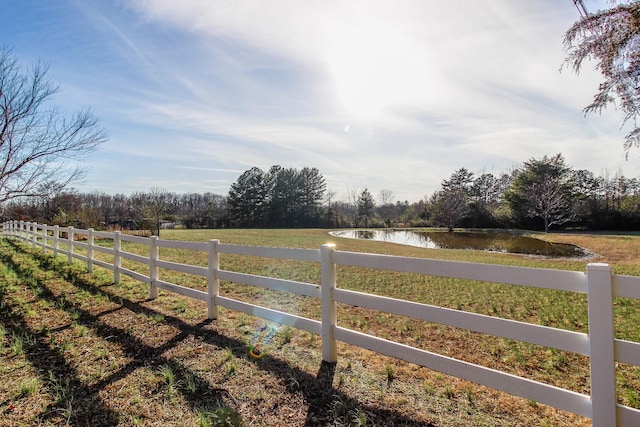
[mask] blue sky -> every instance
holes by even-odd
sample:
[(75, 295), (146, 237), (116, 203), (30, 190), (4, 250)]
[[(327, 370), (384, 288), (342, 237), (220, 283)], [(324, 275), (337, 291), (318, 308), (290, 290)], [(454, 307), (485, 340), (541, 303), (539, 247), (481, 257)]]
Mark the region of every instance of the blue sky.
[[(611, 108), (600, 115), (583, 116), (582, 109), (591, 101), (601, 77), (587, 65), (578, 77), (568, 70), (559, 72), (564, 56), (561, 36), (579, 16), (572, 0), (453, 0), (449, 1), (401, 0), (272, 0), (179, 0), (4, 0), (0, 43), (9, 47), (26, 67), (39, 59), (50, 64), (49, 76), (63, 88), (54, 101), (68, 113), (90, 106), (111, 136), (92, 157), (85, 182), (76, 186), (77, 190), (128, 194), (157, 187), (176, 192), (210, 192), (225, 194), (241, 173), (254, 165), (266, 170), (272, 165), (319, 168), (337, 199), (346, 200), (349, 190), (368, 188), (376, 197), (382, 189), (393, 191), (396, 200), (417, 201), (439, 188), (441, 181), (463, 166), (475, 173), (504, 173), (533, 157), (562, 153), (570, 166), (603, 175), (621, 173), (629, 177), (640, 176), (640, 156), (635, 148), (624, 161), (622, 115)], [(598, 3), (587, 0), (586, 6), (595, 11)]]

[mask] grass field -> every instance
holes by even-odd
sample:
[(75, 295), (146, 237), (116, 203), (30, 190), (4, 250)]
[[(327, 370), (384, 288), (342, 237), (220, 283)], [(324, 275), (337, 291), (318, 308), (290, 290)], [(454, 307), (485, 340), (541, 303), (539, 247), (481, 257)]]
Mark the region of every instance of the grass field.
[[(250, 316), (222, 309), (218, 321), (206, 321), (206, 305), (161, 291), (160, 298), (149, 302), (147, 286), (127, 278), (114, 285), (111, 272), (98, 268), (90, 275), (80, 263), (68, 266), (64, 257), (54, 258), (22, 245), (0, 240), (0, 411), (4, 425), (287, 425), (546, 426), (591, 425), (588, 420), (341, 343), (337, 366), (321, 364), (320, 337), (287, 327), (280, 327), (260, 360), (249, 357), (247, 349), (263, 322)], [(587, 332), (586, 296), (494, 284), (343, 267), (339, 268), (339, 287), (583, 332)], [(576, 355), (348, 306), (339, 306), (340, 325), (584, 393), (589, 391), (588, 360)], [(524, 256), (460, 250), (430, 250), (385, 243), (342, 239), (329, 236), (326, 230), (162, 230), (162, 239), (205, 241), (214, 237), (225, 243), (318, 249), (323, 243), (336, 243), (339, 250), (583, 271), (588, 261), (609, 262), (617, 274), (640, 275), (640, 236), (571, 234), (549, 234), (536, 237), (583, 246), (596, 254), (589, 260), (551, 260)], [(319, 267), (312, 263), (223, 255), (221, 261), (224, 269), (308, 282), (319, 283)], [(320, 306), (314, 300), (222, 282), (221, 294), (318, 319)], [(640, 302), (619, 299), (615, 301), (616, 337), (640, 342)], [(618, 366), (618, 402), (640, 408), (640, 368)], [(206, 266), (205, 254), (162, 249), (160, 258)], [(203, 289), (207, 286), (200, 277), (162, 273), (165, 280)], [(129, 243), (125, 250), (146, 254), (145, 249)], [(130, 262), (125, 267), (145, 272), (143, 267)]]

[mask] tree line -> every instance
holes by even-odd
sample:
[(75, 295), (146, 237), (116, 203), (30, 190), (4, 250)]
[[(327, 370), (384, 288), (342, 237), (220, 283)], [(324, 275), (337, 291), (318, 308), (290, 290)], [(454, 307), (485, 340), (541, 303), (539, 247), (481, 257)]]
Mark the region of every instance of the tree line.
[(5, 204), (3, 214), (7, 218), (99, 229), (143, 229), (159, 236), (161, 229), (178, 225), (185, 228), (278, 228), (421, 227), (518, 228), (549, 231), (567, 228), (597, 230), (640, 230), (640, 178), (626, 178), (620, 174), (597, 176), (588, 170), (576, 170), (569, 166), (560, 153), (552, 156), (532, 158), (510, 171), (495, 175), (491, 173), (474, 173), (463, 167), (453, 172), (450, 177), (442, 181), (438, 190), (416, 202), (396, 201), (393, 191), (384, 189), (375, 197), (368, 189), (348, 188), (342, 200), (336, 200), (336, 193), (327, 189), (325, 178), (317, 168), (286, 168), (276, 165), (265, 171), (255, 166), (243, 172), (231, 186), (227, 195), (208, 193), (178, 194), (157, 188), (128, 195), (66, 191), (52, 184), (39, 188), (39, 196), (15, 199)]
[(486, 173), (476, 176), (464, 168), (455, 171), (450, 178), (442, 182), (441, 189), (429, 197), (428, 210), (433, 224), (451, 228), (455, 226), (476, 227), (510, 227), (549, 231), (550, 229), (573, 228), (596, 230), (640, 230), (640, 179), (625, 177), (619, 173), (612, 175), (598, 176), (587, 170), (576, 170), (567, 165), (561, 153), (537, 159), (532, 158), (513, 171), (496, 176)]

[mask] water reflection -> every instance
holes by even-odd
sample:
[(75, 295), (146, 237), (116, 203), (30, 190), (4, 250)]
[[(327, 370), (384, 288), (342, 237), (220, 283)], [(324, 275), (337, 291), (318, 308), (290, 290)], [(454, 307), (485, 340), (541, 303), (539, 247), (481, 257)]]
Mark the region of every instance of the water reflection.
[(458, 232), (452, 233), (448, 232), (426, 231), (394, 230), (344, 230), (330, 233), (335, 236), (339, 237), (372, 240), (388, 242), (433, 249), (460, 249), (483, 250), (507, 253), (515, 253), (537, 255), (551, 257), (584, 257), (588, 253), (583, 249), (574, 245), (559, 243), (553, 243), (530, 237), (506, 233), (495, 232)]

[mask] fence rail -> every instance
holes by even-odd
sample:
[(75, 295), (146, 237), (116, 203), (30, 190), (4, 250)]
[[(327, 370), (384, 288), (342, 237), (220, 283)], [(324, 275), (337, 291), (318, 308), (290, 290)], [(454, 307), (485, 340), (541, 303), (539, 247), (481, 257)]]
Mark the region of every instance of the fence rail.
[[(85, 230), (19, 221), (4, 222), (3, 233), (6, 238), (16, 238), (55, 255), (66, 255), (70, 264), (75, 259), (86, 262), (89, 271), (98, 266), (111, 270), (117, 283), (122, 273), (148, 285), (150, 298), (157, 298), (159, 288), (208, 303), (208, 318), (218, 318), (218, 307), (224, 307), (321, 335), (323, 361), (337, 362), (337, 340), (368, 349), (589, 418), (595, 427), (640, 426), (640, 410), (618, 404), (616, 400), (616, 362), (640, 366), (640, 343), (614, 339), (613, 297), (640, 299), (640, 277), (614, 275), (608, 265), (597, 263), (587, 264), (585, 272), (578, 272), (413, 258), (339, 251), (329, 243), (317, 250), (247, 246), (224, 244), (214, 239), (204, 243), (162, 240), (154, 236), (147, 238), (90, 230)], [(588, 356), (590, 365), (590, 396), (467, 362), (339, 326), (337, 322), (337, 302), (436, 323)], [(361, 267), (581, 293), (587, 295), (589, 321), (587, 334), (354, 291), (337, 287), (337, 265)], [(230, 254), (312, 262), (320, 263), (320, 285), (237, 272), (220, 269), (220, 254)], [(220, 294), (220, 280), (303, 295), (319, 299), (321, 304), (321, 320), (312, 319), (234, 299)], [(207, 266), (196, 266), (160, 259), (160, 248), (191, 250), (207, 253)], [(207, 281), (207, 292), (161, 280), (160, 270), (168, 270), (204, 277)], [(149, 257), (122, 250), (122, 241), (148, 246)], [(122, 259), (141, 264), (149, 269), (147, 274), (122, 267)], [(110, 255), (114, 262), (106, 262), (94, 257), (95, 252)], [(95, 238), (111, 241), (110, 246), (96, 245)]]

